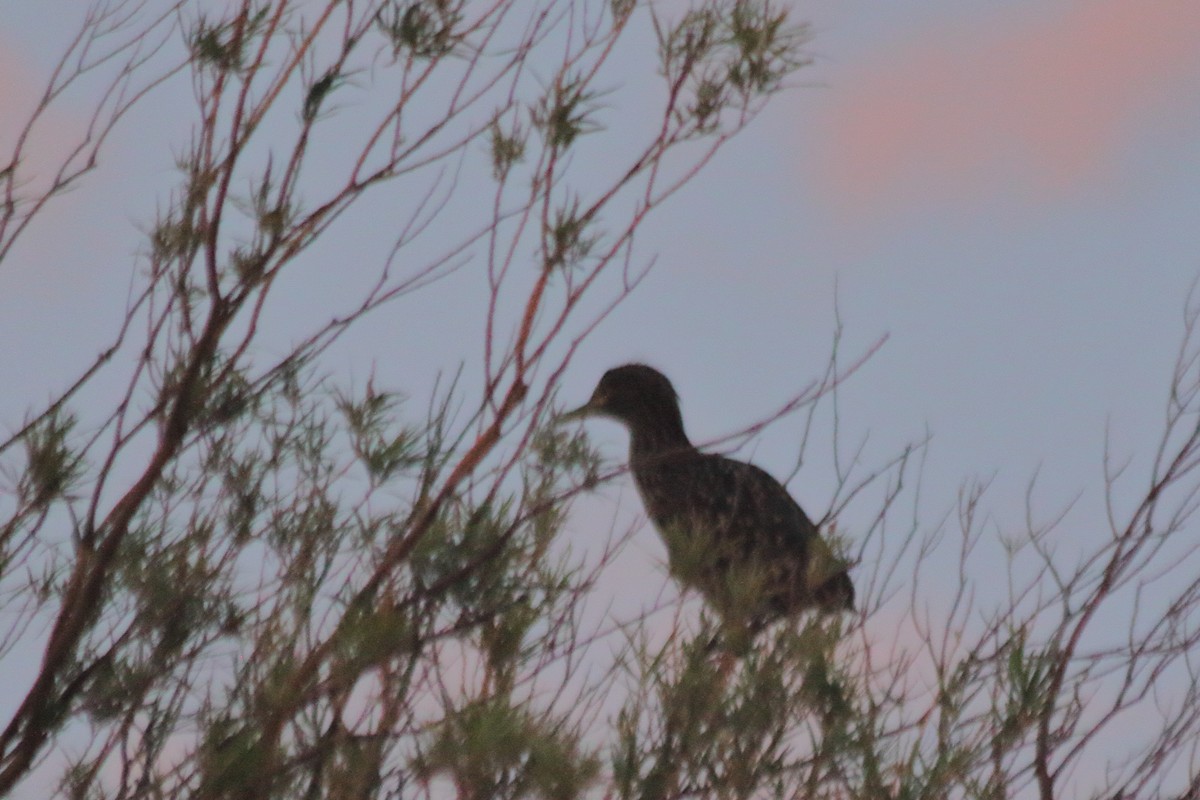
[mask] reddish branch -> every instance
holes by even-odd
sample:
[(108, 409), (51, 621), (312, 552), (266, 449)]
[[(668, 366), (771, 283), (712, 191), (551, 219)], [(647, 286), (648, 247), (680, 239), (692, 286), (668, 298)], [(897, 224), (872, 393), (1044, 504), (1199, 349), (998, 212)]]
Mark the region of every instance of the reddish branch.
[(80, 641), (97, 615), (113, 561), (129, 530), (134, 517), (161, 478), (164, 470), (181, 449), (198, 405), (198, 394), (204, 371), (212, 363), (222, 334), (234, 314), (224, 303), (214, 303), (204, 330), (177, 385), (173, 403), (160, 432), (158, 446), (140, 477), (115, 505), (101, 524), (81, 536), (75, 564), (68, 582), (60, 609), (47, 641), (38, 675), (21, 705), (0, 737), (0, 750), (6, 763), (0, 774), (0, 795), (8, 792), (25, 773), (55, 725), (56, 710), (72, 700), (72, 695), (84, 687), (77, 681), (56, 696), (55, 687), (70, 664)]

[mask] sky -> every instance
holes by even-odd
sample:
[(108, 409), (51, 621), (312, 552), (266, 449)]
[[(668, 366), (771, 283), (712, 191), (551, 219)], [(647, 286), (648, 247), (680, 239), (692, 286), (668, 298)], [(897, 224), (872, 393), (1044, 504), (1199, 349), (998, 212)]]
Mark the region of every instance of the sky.
[[(1025, 474), (1040, 462), (1080, 486), (1094, 475), (1105, 425), (1137, 444), (1158, 420), (1187, 288), (1200, 268), (1200, 235), (1193, 219), (1199, 189), (1200, 67), (1200, 12), (1188, 2), (922, 2), (896, 7), (854, 1), (797, 4), (795, 13), (812, 25), (811, 66), (644, 231), (638, 246), (658, 261), (648, 282), (586, 347), (566, 386), (583, 395), (605, 367), (635, 358), (657, 364), (679, 385), (696, 439), (712, 438), (752, 420), (809, 380), (827, 357), (836, 303), (850, 344), (863, 346), (886, 334), (889, 342), (842, 398), (877, 437), (906, 440), (930, 426), (951, 475), (974, 471)], [(102, 332), (110, 321), (94, 293), (127, 289), (129, 255), (173, 178), (169, 144), (142, 155), (153, 134), (171, 143), (187, 128), (155, 109), (159, 128), (122, 141), (106, 176), (129, 174), (133, 158), (151, 162), (137, 180), (108, 181), (103, 206), (82, 191), (66, 197), (52, 229), (36, 230), (0, 273), (0, 331), (12, 345), (0, 358), (4, 373), (31, 375), (47, 351), (88, 355), (58, 322), (62, 314)], [(0, 107), (22, 109), (36, 96), (52, 47), (40, 52), (30, 41), (49, 34), (46, 22), (17, 12), (16, 25), (0, 52)], [(364, 370), (387, 353), (368, 352), (356, 367)], [(777, 458), (766, 440), (759, 445), (764, 458)]]
[[(884, 349), (843, 389), (844, 421), (872, 435), (880, 452), (931, 430), (931, 483), (949, 494), (965, 476), (996, 474), (1001, 509), (1018, 500), (1038, 467), (1051, 505), (1098, 485), (1106, 429), (1121, 453), (1144, 453), (1156, 443), (1188, 289), (1200, 268), (1200, 136), (1200, 51), (1188, 46), (1200, 29), (1200, 8), (1184, 2), (917, 3), (887, 4), (829, 2), (800, 7), (813, 26), (813, 67), (662, 217), (653, 233), (660, 262), (645, 288), (583, 353), (597, 368), (637, 357), (670, 369), (695, 439), (712, 438), (760, 415), (813, 374), (827, 356), (836, 302), (850, 353), (887, 334)], [(755, 458), (782, 470), (795, 443), (784, 425), (777, 439), (758, 442)], [(721, 335), (713, 336), (712, 320), (729, 321)], [(819, 507), (822, 488), (807, 501)]]
[[(811, 66), (642, 232), (637, 247), (658, 260), (650, 276), (581, 349), (562, 389), (569, 402), (582, 401), (605, 368), (632, 360), (655, 364), (675, 382), (693, 440), (713, 440), (763, 417), (822, 372), (838, 315), (847, 361), (885, 335), (886, 344), (838, 392), (844, 442), (866, 440), (864, 462), (877, 464), (911, 441), (932, 434), (921, 500), (931, 518), (953, 507), (964, 478), (992, 478), (991, 508), (998, 535), (1022, 528), (1026, 484), (1038, 473), (1037, 509), (1048, 515), (1079, 495), (1072, 536), (1102, 536), (1104, 444), (1143, 473), (1160, 434), (1187, 293), (1200, 270), (1200, 6), (1192, 0), (1009, 0), (925, 0), (884, 4), (862, 0), (811, 0), (793, 6), (812, 25)], [(80, 191), (60, 203), (54, 225), (37, 229), (0, 269), (1, 424), (11, 429), (28, 406), (46, 397), (83, 363), (112, 325), (111, 308), (97, 299), (124, 296), (138, 232), (170, 186), (171, 152), (161, 144), (180, 141), (181, 119), (160, 110), (113, 153), (102, 197)], [(416, 313), (380, 330), (375, 346), (360, 344), (339, 363), (359, 382), (379, 363), (392, 363), (397, 375), (450, 368), (471, 346), (443, 314), (432, 320)], [(0, 38), (0, 146), (11, 144), (11, 109), (26, 108), (44, 75), (51, 29), (35, 14), (15, 8)], [(740, 452), (779, 476), (792, 469), (803, 420), (789, 417)], [(820, 514), (833, 489), (819, 453), (788, 486), (804, 506)], [(591, 515), (617, 504), (632, 520), (639, 508), (629, 483), (620, 483), (584, 504)], [(621, 458), (626, 440), (617, 426), (597, 421), (588, 430), (610, 458)], [(438, 330), (437, 345), (411, 347), (417, 330)], [(647, 533), (638, 552), (654, 555), (657, 544)]]

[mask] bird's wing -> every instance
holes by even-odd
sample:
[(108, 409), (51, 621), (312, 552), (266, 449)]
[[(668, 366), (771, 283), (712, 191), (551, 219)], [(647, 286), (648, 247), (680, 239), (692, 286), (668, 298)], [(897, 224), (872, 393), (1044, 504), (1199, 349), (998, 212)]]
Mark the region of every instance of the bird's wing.
[(817, 528), (781, 483), (768, 473), (755, 465), (718, 456), (712, 456), (707, 460), (712, 470), (722, 476), (721, 482), (731, 487), (729, 502), (733, 507), (731, 513), (744, 520), (754, 519), (761, 528), (755, 535), (777, 546), (797, 545), (817, 535)]
[(751, 549), (768, 558), (794, 553), (800, 555), (805, 573), (805, 583), (812, 590), (845, 568), (816, 526), (782, 484), (767, 472), (754, 465), (714, 455), (707, 459), (710, 469), (723, 477), (719, 482), (736, 488), (725, 501), (729, 507), (724, 510), (731, 524), (754, 519), (754, 529), (732, 533), (749, 538)]

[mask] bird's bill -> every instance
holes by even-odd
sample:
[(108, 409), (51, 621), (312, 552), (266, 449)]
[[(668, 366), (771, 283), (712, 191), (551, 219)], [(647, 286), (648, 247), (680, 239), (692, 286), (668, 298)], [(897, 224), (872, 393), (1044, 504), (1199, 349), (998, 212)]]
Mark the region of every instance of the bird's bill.
[(576, 409), (563, 413), (557, 418), (557, 422), (568, 422), (582, 419), (593, 416), (602, 415), (607, 416), (611, 414), (607, 406), (607, 393), (599, 386), (586, 403)]
[(577, 420), (585, 418), (595, 413), (595, 410), (589, 402), (575, 409), (561, 414), (557, 416), (556, 422), (563, 423)]

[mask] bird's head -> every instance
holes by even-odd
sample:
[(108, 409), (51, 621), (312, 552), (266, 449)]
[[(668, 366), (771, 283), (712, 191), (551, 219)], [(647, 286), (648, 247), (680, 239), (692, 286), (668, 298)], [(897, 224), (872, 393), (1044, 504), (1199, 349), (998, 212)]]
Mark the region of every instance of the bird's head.
[(627, 364), (610, 369), (602, 377), (587, 403), (561, 416), (560, 420), (566, 421), (591, 416), (608, 416), (625, 424), (634, 432), (656, 430), (682, 435), (682, 423), (677, 395), (670, 381), (658, 370), (643, 364)]

